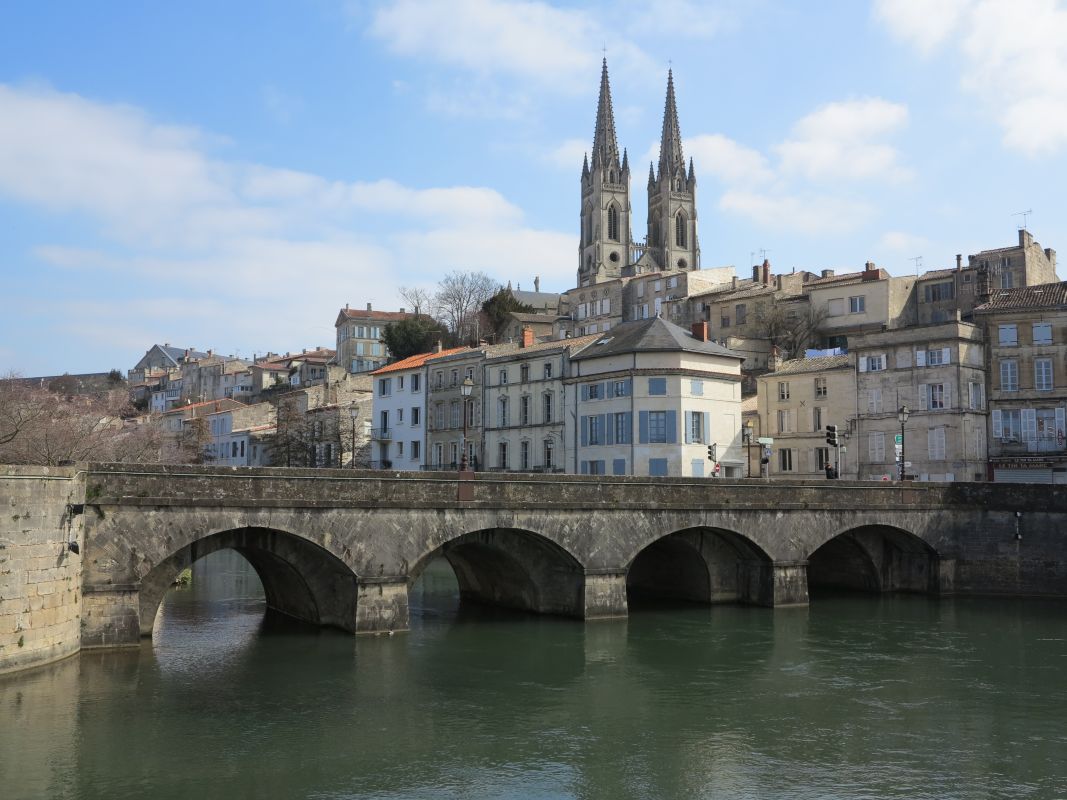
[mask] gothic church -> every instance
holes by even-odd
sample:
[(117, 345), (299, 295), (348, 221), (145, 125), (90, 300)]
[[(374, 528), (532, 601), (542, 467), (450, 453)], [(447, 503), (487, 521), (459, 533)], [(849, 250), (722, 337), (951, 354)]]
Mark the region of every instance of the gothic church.
[(606, 58), (603, 63), (591, 162), (586, 155), (581, 178), (581, 239), (579, 249), (578, 287), (583, 287), (647, 272), (687, 271), (699, 269), (700, 250), (697, 236), (696, 181), (691, 158), (687, 170), (684, 158), (672, 74), (669, 70), (658, 167), (649, 163), (647, 233), (644, 241), (634, 242), (631, 226), (630, 169), (626, 149), (620, 157), (614, 121)]

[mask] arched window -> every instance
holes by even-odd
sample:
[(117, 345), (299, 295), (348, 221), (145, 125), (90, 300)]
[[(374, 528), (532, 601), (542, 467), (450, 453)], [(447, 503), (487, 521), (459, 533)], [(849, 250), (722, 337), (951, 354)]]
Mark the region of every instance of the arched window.
[(687, 220), (685, 215), (683, 212), (679, 212), (676, 217), (676, 246), (681, 247), (687, 247)]
[(612, 241), (620, 241), (619, 230), (619, 213), (616, 206), (613, 204), (608, 207), (608, 238)]

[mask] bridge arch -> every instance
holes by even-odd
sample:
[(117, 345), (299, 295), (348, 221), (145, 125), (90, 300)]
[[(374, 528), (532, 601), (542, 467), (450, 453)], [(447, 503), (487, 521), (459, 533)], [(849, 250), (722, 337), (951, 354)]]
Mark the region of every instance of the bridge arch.
[(461, 599), (481, 603), (546, 614), (583, 617), (585, 572), (583, 565), (569, 550), (546, 536), (524, 528), (494, 527), (470, 531), (451, 538), (419, 557), (408, 571), (408, 588), (412, 586), (430, 562), (440, 556), (450, 564), (456, 576)]
[(268, 608), (309, 623), (356, 632), (358, 587), (356, 574), (335, 555), (307, 538), (277, 529), (250, 526), (219, 531), (191, 541), (157, 563), (141, 578), (138, 596), (138, 605), (141, 636), (151, 636), (157, 612), (165, 594), (179, 573), (204, 556), (222, 549), (233, 549), (249, 562), (262, 583)]
[(698, 525), (667, 533), (643, 545), (629, 560), (626, 567), (626, 585), (628, 597), (633, 599), (648, 598), (679, 600), (703, 603), (749, 603), (765, 605), (773, 604), (773, 595), (768, 597), (768, 580), (772, 573), (772, 559), (762, 547), (741, 533), (726, 528)]
[(821, 588), (856, 590), (882, 593), (895, 592), (938, 593), (939, 587), (940, 557), (937, 551), (918, 535), (897, 526), (882, 524), (865, 524), (841, 531), (827, 539), (808, 556), (808, 585), (817, 590)]

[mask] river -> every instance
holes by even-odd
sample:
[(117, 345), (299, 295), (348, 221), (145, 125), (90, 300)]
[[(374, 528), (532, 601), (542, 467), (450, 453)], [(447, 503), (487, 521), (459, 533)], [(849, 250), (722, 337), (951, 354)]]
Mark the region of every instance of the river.
[(0, 679), (0, 798), (321, 798), (445, 799), (671, 798), (865, 798), (1067, 798), (1067, 602), (856, 595), (816, 596), (808, 608), (663, 606), (634, 609), (628, 620), (589, 623), (460, 606), (454, 579), (446, 563), (432, 564), (412, 593), (412, 630), (395, 636), (365, 637), (319, 630), (265, 615), (259, 580), (239, 555), (225, 551), (198, 562), (194, 584), (166, 596), (153, 638), (138, 649), (83, 654), (57, 664)]

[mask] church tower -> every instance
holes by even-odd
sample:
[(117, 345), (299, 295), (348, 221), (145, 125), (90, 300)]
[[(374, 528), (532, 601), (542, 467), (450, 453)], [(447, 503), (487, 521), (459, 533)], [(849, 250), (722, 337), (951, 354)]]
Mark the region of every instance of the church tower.
[(579, 252), (578, 286), (587, 286), (619, 277), (631, 258), (631, 210), (629, 194), (630, 172), (627, 154), (623, 151), (621, 160), (616, 136), (606, 58), (603, 63), (591, 162), (587, 157), (583, 165), (581, 180), (581, 237)]
[(699, 269), (699, 245), (697, 237), (696, 181), (691, 158), (686, 172), (672, 73), (669, 69), (667, 90), (660, 149), (658, 172), (650, 165), (648, 188), (648, 252), (662, 271)]

